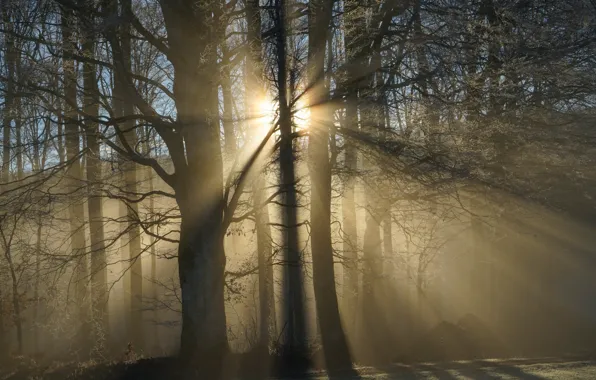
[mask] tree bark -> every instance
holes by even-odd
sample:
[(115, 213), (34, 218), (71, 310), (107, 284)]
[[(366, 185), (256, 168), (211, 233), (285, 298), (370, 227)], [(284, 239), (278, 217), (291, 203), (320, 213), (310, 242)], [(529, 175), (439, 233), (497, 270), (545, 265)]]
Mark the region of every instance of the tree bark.
[(15, 70), (16, 52), (14, 38), (10, 32), (11, 25), (12, 25), (10, 12), (10, 8), (8, 7), (1, 10), (4, 24), (9, 29), (5, 39), (6, 49), (5, 61), (7, 68), (7, 76), (6, 93), (4, 98), (3, 123), (3, 151), (2, 174), (2, 180), (5, 184), (9, 182), (11, 155), (11, 123), (14, 118), (15, 88)]
[[(127, 203), (128, 224), (128, 247), (130, 267), (130, 274), (131, 340), (134, 346), (140, 349), (144, 348), (143, 295), (143, 281), (141, 239), (139, 223), (139, 214), (138, 203)], [(121, 34), (121, 46), (124, 70), (132, 71), (130, 28), (129, 24), (123, 24)], [(130, 194), (137, 194), (137, 177), (138, 167), (133, 161), (124, 166), (125, 190)], [(136, 147), (138, 140), (136, 128), (133, 121), (123, 123), (123, 135), (130, 147)], [(123, 115), (132, 115), (134, 111), (133, 104), (123, 98)], [(131, 0), (121, 0), (122, 13), (127, 14), (132, 13)]]
[[(93, 338), (96, 343), (94, 349), (102, 351), (106, 349), (105, 345), (109, 331), (107, 300), (107, 268), (104, 237), (104, 226), (102, 200), (100, 194), (101, 168), (99, 138), (99, 126), (93, 119), (99, 117), (99, 97), (96, 74), (96, 65), (86, 61), (83, 65), (83, 75), (84, 97), (83, 112), (90, 117), (83, 121), (87, 140), (87, 148), (86, 171), (88, 184), (88, 206), (91, 260), (91, 302), (93, 321)], [(94, 22), (86, 14), (81, 14), (79, 18), (82, 22), (82, 41), (83, 54), (88, 57), (94, 57), (95, 42), (93, 34)], [(81, 0), (82, 9), (92, 6), (86, 0)]]
[(12, 247), (17, 227), (18, 227), (20, 217), (23, 215), (12, 215), (13, 220), (10, 227), (10, 232), (7, 234), (5, 230), (8, 218), (3, 218), (0, 228), (0, 234), (2, 241), (2, 245), (4, 249), (4, 254), (8, 268), (11, 280), (12, 294), (12, 304), (13, 308), (12, 312), (13, 322), (16, 328), (17, 351), (15, 352), (19, 355), (23, 353), (23, 328), (21, 314), (21, 306), (18, 289), (18, 283), (17, 268), (13, 260)]
[(221, 45), (224, 63), (222, 68), (221, 83), (223, 99), (223, 120), (224, 140), (226, 156), (226, 160), (233, 162), (236, 153), (237, 147), (236, 135), (235, 135), (233, 115), (233, 105), (232, 84), (231, 73), (232, 69), (230, 59), (231, 58), (228, 47), (225, 41)]
[[(157, 308), (158, 293), (157, 276), (157, 246), (155, 218), (155, 207), (154, 196), (149, 196), (149, 207), (150, 225), (149, 230), (151, 235), (149, 237), (151, 263), (150, 278), (151, 282), (152, 298), (156, 306), (153, 311), (154, 326), (153, 327), (153, 335), (152, 350), (156, 353), (160, 352), (159, 325), (158, 327), (159, 312)], [(143, 134), (142, 139), (144, 142), (144, 152), (147, 158), (152, 156), (151, 152), (149, 139), (151, 138), (149, 126), (141, 130)], [(148, 189), (149, 193), (153, 192), (155, 187), (154, 184), (155, 179), (153, 171), (150, 167), (146, 167), (146, 180), (148, 183)]]
[[(276, 320), (275, 309), (272, 258), (273, 253), (269, 212), (269, 205), (264, 203), (266, 199), (264, 174), (261, 166), (257, 166), (253, 188), (253, 204), (255, 215), (255, 221), (258, 255), (259, 279), (259, 348), (268, 353), (268, 349), (272, 334), (276, 334)], [(261, 18), (258, 0), (247, 0), (246, 5), (247, 33), (248, 55), (250, 60), (246, 68), (246, 84), (247, 122), (254, 128), (258, 128), (258, 103), (259, 95), (263, 93), (263, 80), (261, 27)], [(260, 163), (267, 158), (263, 157), (259, 162)]]
[(39, 318), (40, 298), (39, 293), (40, 281), (41, 259), (41, 252), (42, 230), (43, 227), (42, 222), (42, 218), (41, 213), (37, 218), (36, 241), (35, 266), (34, 300), (35, 304), (34, 303), (33, 329), (34, 353), (36, 354), (40, 352), (39, 343), (39, 326), (40, 322)]
[[(356, 183), (356, 173), (358, 169), (358, 152), (354, 142), (347, 136), (344, 143), (344, 164), (346, 171), (342, 202), (342, 231), (344, 263), (343, 288), (344, 306), (346, 318), (346, 324), (348, 333), (354, 334), (356, 330), (358, 299), (360, 284), (359, 276), (360, 272), (358, 254), (358, 231), (357, 227), (355, 191)], [(358, 0), (346, 0), (345, 6), (353, 11), (345, 13), (344, 30), (344, 48), (346, 52), (346, 71), (347, 77), (341, 88), (346, 99), (345, 108), (345, 128), (355, 131), (359, 129), (358, 114), (359, 78), (363, 71), (360, 56), (361, 43), (363, 39), (359, 37), (366, 25), (363, 13), (357, 10)]]
[[(16, 329), (16, 335), (18, 351), (17, 350), (18, 355), (23, 353), (23, 327), (21, 313), (21, 305), (19, 297), (18, 286), (18, 281), (17, 276), (15, 271), (16, 269), (13, 263), (11, 249), (10, 245), (5, 247), (6, 251), (7, 251), (6, 255), (9, 266), (12, 283), (12, 294), (13, 312), (14, 322)], [(16, 228), (16, 224), (14, 227)]]
[[(387, 337), (381, 306), (382, 299), (381, 288), (381, 277), (383, 273), (381, 229), (381, 222), (384, 206), (378, 192), (382, 189), (382, 184), (378, 177), (378, 168), (371, 158), (365, 158), (363, 166), (371, 179), (370, 184), (366, 186), (366, 225), (363, 240), (363, 248), (362, 323), (362, 339), (365, 350), (365, 360), (371, 362), (382, 360), (380, 356)], [(378, 91), (382, 78), (379, 72), (381, 65), (381, 56), (378, 51), (372, 53), (367, 71), (367, 78), (369, 85), (369, 89), (366, 95), (367, 101), (366, 106), (361, 107), (363, 131), (373, 136), (378, 136), (385, 131), (384, 119), (379, 108), (379, 101), (380, 97)]]
[[(224, 210), (223, 189), (223, 160), (221, 152), (218, 101), (218, 84), (217, 53), (220, 20), (215, 18), (214, 2), (200, 3), (189, 1), (160, 1), (167, 31), (171, 58), (174, 68), (174, 93), (177, 112), (177, 119), (186, 149), (186, 163), (175, 161), (176, 171), (175, 188), (176, 198), (182, 216), (178, 259), (182, 301), (181, 356), (187, 366), (197, 367), (198, 372), (210, 378), (219, 378), (223, 370), (223, 361), (228, 351), (224, 293), (224, 273), (226, 262), (224, 246), (223, 214)], [(205, 25), (205, 32), (196, 33), (196, 25)]]
[[(4, 307), (3, 309), (4, 301), (4, 295), (1, 286), (0, 288), (0, 345), (3, 347), (8, 347), (7, 343), (6, 334), (4, 314)], [(5, 349), (0, 352), (0, 364), (4, 364), (4, 360), (8, 357), (8, 350)]]
[(333, 4), (333, 0), (310, 1), (308, 64), (311, 70), (310, 75), (311, 118), (309, 129), (309, 165), (311, 181), (311, 205), (310, 209), (311, 233), (311, 245), (313, 265), (313, 277), (316, 307), (323, 345), (327, 370), (331, 372), (342, 369), (351, 368), (351, 359), (340, 317), (335, 282), (333, 250), (331, 238), (331, 169), (328, 144), (329, 140), (329, 128), (333, 126), (333, 113), (331, 107), (327, 102), (329, 95), (324, 79), (325, 46), (328, 39)]
[(388, 210), (383, 219), (383, 255), (386, 268), (388, 264), (392, 274), (393, 274), (394, 264), (393, 249), (392, 217), (391, 210)]
[(288, 78), (288, 73), (286, 49), (286, 9), (287, 5), (285, 0), (276, 0), (275, 21), (277, 30), (276, 43), (277, 84), (279, 95), (280, 155), (280, 187), (284, 194), (283, 221), (284, 228), (283, 235), (284, 252), (285, 256), (284, 295), (285, 343), (289, 359), (297, 355), (304, 355), (306, 347), (306, 334), (304, 312), (304, 301), (302, 277), (302, 260), (299, 247), (297, 213), (297, 197), (295, 185), (294, 148), (292, 132), (292, 116), (287, 92)]
[[(7, 77), (6, 92), (4, 98), (4, 106), (2, 118), (2, 147), (2, 159), (1, 180), (4, 185), (7, 185), (10, 179), (11, 132), (12, 109), (14, 101), (14, 39), (10, 33), (6, 33), (5, 38), (6, 52), (4, 58), (7, 69)], [(5, 327), (4, 312), (2, 307), (4, 303), (1, 290), (0, 293), (0, 343), (2, 347), (8, 347), (8, 342), (7, 331)], [(3, 22), (9, 32), (12, 24), (10, 18), (9, 7), (1, 7), (0, 12)], [(4, 359), (8, 357), (9, 350), (0, 350), (0, 359)], [(4, 247), (7, 255), (8, 247)]]
[(63, 44), (63, 53), (64, 89), (65, 103), (64, 112), (66, 143), (66, 154), (69, 164), (66, 174), (66, 187), (71, 195), (71, 200), (69, 206), (72, 257), (75, 263), (75, 296), (81, 325), (78, 332), (79, 348), (83, 349), (89, 347), (89, 336), (88, 283), (89, 277), (88, 260), (85, 250), (84, 210), (83, 205), (75, 196), (81, 183), (80, 150), (80, 138), (76, 111), (73, 107), (77, 101), (76, 76), (76, 66), (74, 61), (66, 57), (76, 48), (74, 40), (74, 14), (64, 7), (61, 16), (61, 25)]

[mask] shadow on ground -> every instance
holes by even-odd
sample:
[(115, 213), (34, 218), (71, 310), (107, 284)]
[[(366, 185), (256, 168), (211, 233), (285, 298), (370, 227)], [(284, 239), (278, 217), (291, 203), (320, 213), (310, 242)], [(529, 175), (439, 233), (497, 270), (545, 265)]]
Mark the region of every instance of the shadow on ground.
[[(572, 361), (568, 358), (545, 358), (535, 359), (484, 360), (436, 363), (396, 364), (379, 367), (369, 367), (329, 374), (321, 372), (300, 373), (279, 369), (268, 373), (250, 372), (250, 368), (244, 368), (241, 361), (236, 362), (234, 379), (269, 379), (269, 375), (279, 379), (312, 379), (355, 380), (375, 378), (380, 375), (385, 379), (397, 380), (428, 379), (450, 380), (455, 379), (500, 379), (504, 378), (528, 380), (563, 379), (567, 378), (565, 373), (577, 373), (581, 376), (576, 378), (595, 378), (590, 376), (596, 374), (596, 362), (585, 360)], [(52, 365), (15, 368), (12, 372), (0, 371), (0, 380), (23, 380), (27, 379), (52, 380), (66, 379), (81, 380), (147, 380), (176, 379), (181, 377), (177, 360), (173, 358), (155, 358), (128, 362), (96, 364), (90, 362), (84, 363), (65, 363)], [(580, 374), (587, 370), (591, 371), (584, 377)], [(563, 378), (556, 374), (560, 370)]]

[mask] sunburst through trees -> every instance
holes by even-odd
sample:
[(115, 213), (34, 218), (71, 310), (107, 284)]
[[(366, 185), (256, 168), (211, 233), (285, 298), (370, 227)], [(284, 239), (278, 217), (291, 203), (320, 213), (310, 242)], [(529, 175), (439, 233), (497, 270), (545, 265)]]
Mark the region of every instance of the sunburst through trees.
[[(170, 375), (216, 379), (242, 375), (278, 375), (318, 368), (334, 374), (360, 365), (577, 353), (592, 349), (596, 262), (593, 257), (595, 204), (596, 8), (589, 0), (534, 1), (474, 0), (409, 1), (303, 0), (0, 0), (0, 103), (2, 150), (0, 185), (0, 369), (33, 371), (53, 362), (132, 362), (127, 369), (154, 365)], [(138, 361), (164, 355), (174, 359)]]

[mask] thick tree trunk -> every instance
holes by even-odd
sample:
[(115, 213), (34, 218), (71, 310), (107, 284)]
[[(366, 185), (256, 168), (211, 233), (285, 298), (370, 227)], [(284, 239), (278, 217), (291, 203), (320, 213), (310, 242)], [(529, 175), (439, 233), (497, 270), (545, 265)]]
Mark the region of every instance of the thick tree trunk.
[(288, 353), (288, 358), (304, 354), (306, 349), (306, 336), (302, 271), (302, 260), (299, 245), (298, 236), (296, 180), (295, 175), (292, 128), (292, 116), (287, 94), (288, 74), (286, 47), (286, 0), (276, 0), (276, 23), (278, 32), (276, 37), (277, 85), (279, 93), (280, 135), (280, 185), (284, 195), (284, 205), (282, 218), (284, 227), (283, 236), (283, 241), (285, 257), (284, 290), (284, 324), (285, 338), (284, 343)]
[[(66, 102), (64, 112), (67, 158), (70, 162), (66, 174), (67, 191), (72, 193), (69, 208), (72, 256), (75, 263), (75, 297), (77, 306), (79, 310), (79, 320), (81, 324), (78, 334), (79, 348), (89, 348), (89, 336), (90, 328), (88, 301), (88, 283), (89, 277), (88, 260), (85, 250), (84, 210), (82, 202), (75, 196), (81, 183), (80, 150), (80, 138), (76, 111), (72, 106), (77, 101), (76, 76), (76, 66), (74, 61), (63, 57), (64, 82), (64, 89)], [(71, 50), (76, 50), (76, 46), (73, 46), (73, 14), (63, 8), (61, 25), (63, 44), (63, 51), (66, 57)]]
[[(40, 209), (36, 219), (37, 226), (36, 233), (35, 264), (34, 303), (33, 330), (34, 352), (36, 354), (40, 353), (39, 337), (40, 331), (39, 327), (40, 323), (39, 317), (41, 302), (40, 295), (41, 270), (43, 227), (43, 215)], [(33, 171), (39, 174), (45, 167), (48, 145), (44, 145), (43, 149), (40, 153), (41, 145), (43, 139), (39, 137), (35, 137), (33, 141)], [(48, 116), (44, 121), (45, 138), (47, 139), (50, 133), (50, 125), (51, 121)]]
[[(14, 41), (10, 33), (6, 33), (5, 43), (6, 47), (6, 52), (4, 58), (7, 69), (7, 77), (6, 92), (4, 96), (4, 105), (2, 119), (2, 157), (1, 182), (6, 185), (10, 179), (11, 132), (12, 106), (14, 98)], [(4, 301), (2, 289), (0, 289), (0, 347), (8, 347), (8, 343), (7, 330), (5, 326), (4, 311), (2, 307)], [(1, 7), (0, 12), (4, 24), (8, 29), (13, 24), (10, 22), (9, 7)], [(9, 351), (7, 348), (0, 351), (0, 362), (8, 357)], [(9, 248), (3, 247), (7, 250)]]
[[(223, 204), (222, 200), (223, 184), (223, 168), (217, 119), (208, 117), (217, 114), (216, 85), (207, 81), (202, 82), (213, 89), (211, 93), (202, 88), (208, 95), (200, 97), (195, 91), (193, 81), (188, 82), (179, 70), (176, 74), (175, 90), (178, 90), (177, 104), (181, 121), (190, 128), (186, 137), (189, 160), (188, 170), (194, 175), (182, 175), (176, 191), (177, 201), (182, 214), (182, 220), (179, 250), (179, 272), (182, 296), (182, 318), (181, 353), (184, 359), (197, 364), (201, 373), (217, 378), (221, 375), (223, 362), (228, 350), (225, 309), (224, 304), (224, 275), (226, 260), (223, 242), (225, 232), (222, 228)], [(201, 121), (194, 112), (194, 99), (199, 100), (199, 104), (205, 104), (208, 112)]]
[[(217, 119), (211, 116), (217, 115), (216, 85), (207, 81), (203, 82), (207, 86), (212, 85), (212, 92), (201, 89), (211, 96), (197, 96), (195, 88), (189, 91), (189, 87), (195, 87), (195, 81), (188, 81), (181, 71), (177, 71), (175, 85), (179, 118), (183, 124), (188, 126), (186, 141), (189, 160), (188, 173), (180, 175), (176, 190), (177, 200), (182, 216), (179, 250), (179, 273), (182, 297), (182, 317), (181, 354), (184, 360), (198, 366), (201, 372), (216, 378), (221, 375), (223, 361), (228, 351), (224, 294), (224, 275), (226, 260), (223, 242), (225, 232), (222, 228), (223, 206), (223, 168)], [(194, 110), (195, 104), (206, 104), (207, 112), (203, 119), (197, 117)]]
[(326, 104), (329, 95), (324, 80), (325, 45), (328, 38), (333, 4), (331, 0), (310, 1), (309, 34), (309, 43), (310, 89), (311, 117), (309, 131), (309, 165), (311, 180), (311, 205), (310, 209), (311, 233), (311, 245), (313, 265), (313, 277), (316, 309), (323, 345), (326, 366), (328, 371), (351, 368), (351, 358), (340, 318), (335, 283), (334, 261), (331, 237), (331, 170), (328, 143), (329, 139), (329, 128), (333, 126), (333, 115), (330, 104)]
[[(271, 340), (271, 336), (276, 334), (276, 322), (274, 292), (272, 258), (273, 253), (269, 212), (269, 205), (264, 203), (266, 199), (265, 181), (263, 175), (261, 166), (258, 165), (253, 186), (253, 206), (255, 210), (255, 223), (257, 240), (259, 275), (259, 347), (268, 354), (268, 348)], [(262, 50), (261, 29), (261, 18), (258, 0), (247, 0), (246, 6), (248, 56), (250, 60), (246, 66), (246, 86), (247, 122), (255, 129), (259, 127), (258, 122), (259, 112), (257, 103), (260, 96), (264, 91), (263, 84)], [(264, 157), (258, 163), (268, 158)]]
[[(221, 216), (219, 207), (215, 206), (202, 218), (195, 215), (183, 213), (179, 251), (179, 272), (182, 296), (182, 320), (183, 326), (181, 338), (181, 353), (185, 361), (198, 361), (198, 365), (202, 372), (217, 377), (222, 371), (223, 360), (228, 349), (224, 300), (224, 283), (225, 257), (222, 232), (219, 225), (214, 221)], [(181, 210), (190, 207), (187, 202), (180, 199), (179, 203)]]
[[(216, 379), (222, 375), (223, 363), (228, 351), (224, 290), (224, 275), (226, 260), (224, 245), (223, 214), (224, 210), (223, 187), (223, 163), (219, 123), (217, 54), (218, 38), (221, 34), (220, 20), (215, 18), (213, 6), (218, 2), (162, 2), (162, 9), (168, 34), (168, 41), (175, 72), (174, 91), (180, 133), (184, 140), (184, 151), (172, 152), (173, 157), (186, 153), (185, 163), (175, 159), (176, 175), (175, 193), (182, 217), (178, 260), (182, 302), (181, 356), (185, 366), (196, 369), (203, 377)], [(196, 25), (206, 25), (204, 33), (196, 33)]]
[[(343, 285), (344, 311), (348, 333), (354, 333), (356, 318), (354, 311), (357, 307), (358, 302), (359, 282), (358, 239), (358, 234), (356, 220), (355, 183), (355, 173), (357, 169), (357, 149), (348, 138), (345, 143), (344, 151), (345, 153), (344, 163), (347, 173), (344, 182), (344, 189), (342, 201), (342, 232), (344, 263)], [(357, 129), (357, 113), (356, 106), (348, 104), (346, 107), (347, 121), (347, 128)]]
[[(141, 249), (141, 238), (138, 218), (139, 212), (138, 203), (128, 203), (127, 207), (128, 221), (128, 248), (130, 267), (130, 323), (131, 339), (133, 346), (139, 349), (144, 349), (143, 294), (143, 279)], [(121, 45), (124, 70), (132, 71), (130, 28), (128, 24), (124, 24), (121, 33)], [(137, 165), (132, 162), (128, 162), (124, 167), (125, 189), (129, 194), (137, 194)], [(136, 129), (134, 122), (126, 122), (120, 127), (129, 146), (136, 147), (138, 140)], [(122, 110), (124, 116), (131, 115), (135, 112), (132, 103), (123, 98)], [(131, 11), (131, 0), (121, 0), (122, 12), (128, 15)]]
[[(120, 217), (123, 224), (120, 238), (123, 270), (127, 272), (123, 274), (123, 286), (124, 290), (123, 303), (123, 314), (125, 315), (126, 339), (132, 344), (134, 349), (142, 349), (144, 345), (142, 301), (143, 291), (143, 283), (140, 230), (138, 224), (138, 203), (129, 203), (123, 200), (120, 204)], [(114, 112), (116, 117), (126, 117), (134, 114), (134, 108), (127, 94), (126, 73), (131, 72), (131, 52), (130, 23), (121, 23), (116, 34), (118, 43), (114, 55), (119, 67), (125, 73), (115, 73), (114, 84)], [(120, 167), (122, 171), (122, 183), (125, 191), (133, 194), (137, 192), (137, 167), (135, 163), (123, 157)], [(135, 121), (130, 120), (118, 124), (120, 141), (121, 146), (127, 145), (135, 150), (137, 142)], [(107, 0), (105, 5), (114, 14), (128, 15), (132, 12), (130, 0)]]
[[(384, 300), (381, 291), (381, 277), (383, 273), (381, 229), (381, 223), (384, 205), (379, 193), (384, 186), (378, 176), (379, 169), (372, 159), (365, 159), (363, 165), (364, 169), (371, 180), (366, 187), (366, 226), (363, 241), (363, 251), (362, 322), (362, 329), (366, 360), (373, 362), (383, 360), (380, 352), (387, 353), (383, 349), (386, 344), (387, 333), (381, 305)], [(361, 107), (363, 131), (373, 136), (381, 136), (385, 129), (383, 111), (379, 109), (380, 99), (379, 88), (383, 80), (379, 71), (381, 67), (381, 56), (379, 52), (373, 52), (367, 71), (367, 79), (369, 86), (367, 93), (368, 102), (365, 106)]]
[[(107, 335), (109, 331), (107, 303), (107, 269), (104, 236), (104, 226), (102, 202), (99, 192), (100, 188), (101, 174), (100, 149), (98, 140), (99, 126), (92, 118), (97, 118), (99, 114), (99, 102), (95, 64), (84, 62), (83, 67), (84, 103), (83, 107), (85, 114), (90, 116), (87, 120), (83, 120), (85, 128), (87, 143), (86, 175), (89, 186), (88, 206), (91, 258), (91, 301), (93, 320), (93, 338), (95, 342), (94, 350), (99, 350), (100, 355), (106, 348)], [(86, 56), (92, 57), (94, 53), (93, 24), (85, 15), (80, 15), (83, 21), (82, 42), (83, 51)], [(82, 0), (83, 5), (88, 5)]]
[[(347, 331), (353, 336), (356, 331), (357, 312), (360, 284), (360, 273), (358, 253), (358, 235), (355, 192), (356, 184), (356, 173), (358, 169), (358, 152), (354, 142), (348, 136), (344, 144), (344, 164), (346, 172), (342, 202), (342, 232), (344, 261), (343, 292)], [(360, 3), (356, 0), (345, 0), (345, 7), (355, 10), (345, 14), (344, 39), (344, 46), (346, 53), (347, 77), (341, 88), (346, 99), (345, 110), (346, 115), (345, 120), (346, 128), (353, 130), (359, 130), (358, 114), (359, 86), (362, 81), (363, 69), (360, 50), (364, 39), (360, 37), (366, 26), (364, 12), (356, 9)]]

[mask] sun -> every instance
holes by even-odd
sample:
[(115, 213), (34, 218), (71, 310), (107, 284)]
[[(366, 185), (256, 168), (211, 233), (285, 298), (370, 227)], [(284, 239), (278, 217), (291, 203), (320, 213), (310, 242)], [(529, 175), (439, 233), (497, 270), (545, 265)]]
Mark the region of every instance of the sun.
[[(254, 117), (250, 120), (252, 137), (258, 140), (263, 139), (277, 119), (279, 104), (267, 96), (262, 96), (254, 103), (256, 111)], [(296, 132), (300, 132), (308, 130), (310, 123), (310, 109), (302, 99), (300, 99), (294, 104), (293, 113), (293, 117), (292, 121)], [(280, 134), (278, 130), (275, 134), (276, 135)]]
[(267, 97), (262, 97), (257, 104), (257, 113), (256, 118), (259, 123), (268, 125), (269, 126), (274, 122), (276, 110), (276, 104)]

